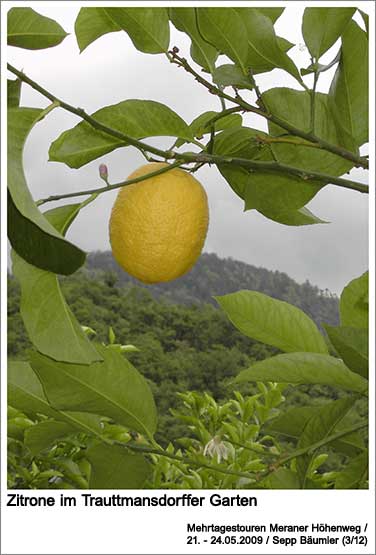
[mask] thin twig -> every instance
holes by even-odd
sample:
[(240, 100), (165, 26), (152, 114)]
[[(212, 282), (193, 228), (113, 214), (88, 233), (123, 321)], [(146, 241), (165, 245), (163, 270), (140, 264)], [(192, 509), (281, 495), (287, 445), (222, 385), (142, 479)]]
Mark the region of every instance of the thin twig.
[(368, 426), (368, 423), (358, 423), (350, 428), (336, 433), (329, 436), (306, 447), (298, 449), (286, 456), (281, 457), (281, 459), (272, 464), (266, 472), (262, 475), (262, 479), (264, 479), (268, 476), (274, 472), (283, 465), (292, 460), (296, 458), (313, 452), (320, 448), (348, 435)]
[(314, 73), (314, 77), (312, 90), (310, 90), (310, 133), (314, 134), (315, 132), (315, 122), (316, 100), (316, 88), (319, 76), (319, 72), (315, 71)]
[(247, 112), (251, 112), (259, 115), (281, 127), (293, 135), (298, 136), (311, 142), (317, 143), (325, 150), (350, 161), (357, 167), (368, 169), (368, 163), (355, 154), (343, 148), (328, 142), (311, 133), (306, 132), (293, 126), (283, 119), (250, 104), (239, 97), (232, 97), (205, 79), (191, 67), (185, 58), (181, 58), (177, 53), (171, 52), (172, 56), (172, 62), (182, 67), (189, 73), (193, 75), (197, 81), (208, 89), (210, 93), (221, 97), (243, 108)]
[(96, 189), (87, 190), (75, 192), (67, 193), (59, 195), (54, 195), (40, 200), (35, 203), (39, 206), (46, 203), (63, 199), (87, 195), (93, 195), (97, 196), (98, 194), (110, 191), (143, 181), (145, 180), (170, 171), (174, 168), (180, 167), (183, 163), (182, 161), (176, 161), (153, 172), (125, 181), (115, 184), (110, 185)]
[[(123, 133), (102, 124), (94, 118), (86, 113), (83, 109), (72, 106), (56, 97), (24, 74), (8, 64), (8, 69), (33, 88), (49, 99), (53, 102), (58, 102), (61, 107), (68, 111), (77, 115), (86, 121), (94, 128), (102, 131), (123, 141), (125, 145), (132, 145), (142, 151), (150, 152), (167, 160), (173, 159), (183, 161), (190, 163), (203, 163), (214, 164), (218, 166), (222, 164), (231, 163), (248, 169), (269, 171), (275, 173), (286, 173), (300, 178), (306, 182), (312, 181), (327, 184), (329, 183), (364, 193), (368, 193), (368, 187), (361, 183), (316, 172), (302, 170), (302, 169), (274, 162), (264, 162), (234, 157), (222, 156), (204, 153), (178, 153), (172, 150), (165, 151), (138, 140), (134, 139)], [(60, 195), (55, 195), (51, 200), (58, 200), (62, 198), (66, 198), (100, 192), (104, 192), (111, 189), (110, 187)], [(252, 107), (252, 111), (264, 115), (263, 111), (256, 108)], [(117, 188), (124, 184), (117, 184), (112, 187)], [(199, 78), (205, 82), (206, 81), (197, 74)], [(240, 108), (244, 108), (242, 105), (238, 104)], [(307, 134), (303, 137), (307, 139)], [(309, 139), (313, 137), (308, 135)], [(365, 159), (361, 159), (363, 163)]]

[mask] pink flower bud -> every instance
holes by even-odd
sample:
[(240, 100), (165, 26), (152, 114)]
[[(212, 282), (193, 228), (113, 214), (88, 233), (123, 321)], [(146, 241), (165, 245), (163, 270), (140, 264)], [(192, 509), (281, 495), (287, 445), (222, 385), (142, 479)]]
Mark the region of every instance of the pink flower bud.
[(100, 164), (99, 169), (99, 173), (101, 178), (105, 180), (109, 179), (108, 178), (108, 169), (106, 165), (104, 164)]

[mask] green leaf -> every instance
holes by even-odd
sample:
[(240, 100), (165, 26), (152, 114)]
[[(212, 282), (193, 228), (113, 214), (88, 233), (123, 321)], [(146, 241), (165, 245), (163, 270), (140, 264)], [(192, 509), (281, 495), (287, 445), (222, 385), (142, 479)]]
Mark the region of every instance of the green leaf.
[(156, 411), (152, 394), (146, 381), (131, 364), (131, 363), (114, 350), (97, 345), (97, 350), (104, 360), (88, 366), (69, 364), (55, 361), (38, 353), (31, 353), (31, 365), (41, 381), (45, 392), (49, 401), (54, 408), (64, 410), (89, 412), (110, 417), (119, 423), (150, 437), (156, 429)]
[[(229, 114), (222, 117), (212, 124), (210, 122), (214, 118), (220, 114), (220, 112), (210, 111), (201, 114), (194, 119), (189, 126), (192, 136), (200, 139), (206, 134), (210, 133), (213, 126), (216, 133), (217, 132), (226, 129), (240, 128), (242, 124), (242, 118), (240, 114)], [(182, 139), (178, 139), (175, 144), (176, 147), (179, 147), (188, 141)]]
[(81, 8), (75, 22), (75, 32), (78, 45), (81, 52), (89, 45), (97, 39), (105, 34), (113, 32), (121, 31), (121, 27), (114, 22), (106, 13), (105, 8), (95, 7), (90, 7), (86, 8)]
[(217, 135), (215, 141), (214, 150), (215, 154), (222, 155), (228, 157), (242, 157), (252, 159), (256, 159), (260, 148), (257, 138), (258, 136), (262, 137), (266, 135), (262, 131), (255, 129), (246, 127), (242, 127), (238, 129), (228, 129)]
[(28, 448), (33, 456), (37, 455), (42, 451), (52, 446), (53, 443), (60, 439), (77, 432), (77, 428), (66, 422), (62, 422), (51, 420), (40, 422), (26, 430), (25, 435), (25, 444)]
[(87, 451), (87, 456), (92, 466), (89, 485), (90, 489), (141, 489), (144, 485), (151, 471), (151, 466), (142, 455), (132, 453), (124, 447), (116, 445), (107, 445), (99, 444), (91, 447)]
[[(285, 210), (281, 209), (273, 210), (273, 208), (258, 210), (261, 213), (266, 217), (276, 222), (284, 225), (295, 226), (329, 223), (315, 216), (308, 208), (304, 207), (299, 209), (294, 210)], [(247, 210), (247, 203), (245, 208)]]
[(265, 16), (269, 18), (273, 23), (281, 16), (285, 8), (280, 8), (278, 7), (274, 8), (270, 7), (264, 8), (258, 7), (257, 10)]
[(314, 322), (300, 309), (286, 302), (275, 299), (259, 292), (245, 290), (218, 297), (214, 297), (234, 325), (244, 334), (251, 338), (276, 347), (286, 352), (310, 352), (327, 354), (328, 350), (324, 339)]
[(198, 23), (201, 35), (209, 43), (222, 53), (226, 55), (242, 69), (246, 75), (246, 65), (248, 49), (247, 32), (243, 22), (236, 9), (227, 7), (229, 8), (200, 8), (197, 10), (198, 16)]
[(369, 455), (368, 450), (364, 450), (360, 455), (350, 461), (344, 470), (338, 473), (335, 484), (335, 489), (357, 489), (362, 486), (366, 488), (365, 483), (368, 479), (368, 463)]
[(300, 485), (299, 478), (297, 473), (289, 469), (285, 468), (279, 468), (263, 481), (267, 489), (300, 489)]
[(212, 71), (213, 82), (222, 87), (233, 86), (239, 89), (253, 89), (253, 85), (249, 78), (245, 76), (241, 70), (236, 65), (232, 64), (224, 64), (214, 69), (213, 73)]
[(368, 328), (368, 271), (358, 278), (354, 279), (346, 286), (342, 292), (339, 305), (340, 317), (340, 321), (342, 326), (361, 328)]
[(215, 62), (218, 56), (218, 52), (216, 48), (204, 41), (200, 35), (198, 28), (197, 29), (196, 14), (197, 8), (169, 8), (169, 16), (172, 23), (178, 30), (186, 33), (191, 38), (191, 46), (190, 53), (193, 60), (205, 70), (212, 73), (215, 68)]
[(42, 386), (36, 375), (28, 362), (18, 361), (9, 361), (8, 366), (8, 403), (15, 408), (27, 414), (35, 415), (41, 414), (57, 420), (65, 422), (79, 430), (98, 437), (101, 433), (101, 427), (99, 417), (93, 414), (78, 412), (64, 412), (53, 409), (49, 404), (43, 391)]
[(368, 330), (363, 328), (341, 327), (335, 327), (327, 325), (324, 325), (326, 331), (327, 331), (330, 341), (348, 368), (367, 379), (368, 379)]
[[(196, 118), (192, 122), (189, 127), (193, 136), (199, 138), (206, 134), (211, 132), (211, 126), (210, 122), (221, 112), (209, 111), (201, 114)], [(240, 114), (229, 114), (215, 121), (213, 125), (215, 132), (226, 129), (231, 128), (237, 128), (241, 127), (242, 121)]]
[(367, 35), (367, 39), (368, 38), (369, 30), (369, 17), (366, 13), (359, 9), (358, 8), (359, 14), (360, 12), (362, 18), (364, 22), (365, 27)]
[(249, 185), (246, 189), (244, 197), (245, 203), (245, 210), (254, 209), (276, 221), (290, 225), (312, 223), (312, 215), (308, 212), (299, 212), (317, 193), (323, 187), (323, 183), (310, 179), (308, 183), (298, 177), (281, 173), (262, 171), (258, 171), (250, 174)]
[(352, 150), (368, 141), (368, 107), (369, 103), (368, 94), (368, 41), (366, 33), (352, 20), (347, 26), (342, 38), (341, 58), (329, 91), (330, 108), (335, 119), (341, 146), (348, 146), (353, 140), (355, 143)]
[(61, 292), (56, 274), (42, 270), (26, 262), (13, 251), (12, 256), (13, 273), (20, 283), (21, 289), (21, 301), (20, 312), (30, 339), (34, 345), (40, 352), (57, 360), (82, 364), (87, 364), (102, 359), (90, 342), (72, 313)]
[[(42, 270), (27, 263), (13, 251), (11, 252), (13, 273), (21, 285), (21, 293), (20, 312), (30, 339), (37, 350), (46, 355), (57, 360), (82, 364), (88, 364), (102, 359), (75, 318), (62, 295), (56, 274)], [(84, 203), (58, 207), (49, 211), (44, 214), (52, 225), (60, 232), (64, 234)]]
[[(262, 171), (249, 173), (248, 185), (244, 190), (245, 209), (255, 209), (275, 221), (291, 225), (304, 225), (310, 223), (321, 223), (305, 209), (302, 213), (296, 213), (301, 209), (311, 200), (325, 184), (311, 179), (306, 180), (286, 174)], [(316, 148), (285, 143), (273, 143), (271, 148), (265, 149), (259, 154), (259, 159), (272, 160), (301, 169), (308, 174), (310, 170), (336, 176), (344, 173), (352, 167), (352, 163), (332, 154)], [(310, 130), (310, 97), (308, 93), (285, 88), (273, 88), (262, 95), (262, 100), (269, 111), (294, 126), (307, 132)], [(316, 93), (315, 130), (316, 135), (325, 140), (334, 144), (338, 144), (337, 128), (334, 121), (330, 116), (328, 105), (328, 96), (320, 93)], [(269, 129), (272, 137), (287, 134), (281, 127), (269, 122)]]
[(255, 382), (259, 381), (266, 382), (270, 381), (280, 383), (289, 383), (294, 385), (305, 384), (320, 384), (327, 385), (365, 394), (368, 388), (368, 381), (357, 374), (350, 371), (341, 360), (331, 356), (317, 353), (304, 353), (298, 352), (278, 355), (269, 358), (255, 363), (251, 367), (240, 372), (235, 379), (236, 383), (252, 381)]
[[(298, 146), (286, 143), (282, 144), (273, 143), (272, 149), (277, 161), (308, 171), (314, 171), (336, 176), (342, 175), (353, 167), (352, 163), (336, 155), (316, 148), (305, 146)], [(271, 89), (262, 94), (262, 101), (270, 112), (289, 123), (289, 124), (306, 132), (310, 131), (311, 123), (310, 119), (311, 111), (310, 93), (282, 87)], [(316, 136), (333, 144), (339, 144), (338, 130), (330, 111), (328, 95), (316, 92), (315, 99), (315, 120), (314, 131)], [(286, 131), (273, 123), (269, 122), (269, 131), (272, 136), (286, 135)], [(308, 191), (311, 187), (310, 182), (306, 184), (300, 180), (301, 188)]]
[[(354, 401), (350, 396), (327, 404), (321, 407), (319, 411), (308, 421), (298, 442), (298, 449), (307, 447), (332, 435), (341, 421), (348, 413), (353, 406)], [(297, 458), (297, 471), (301, 482), (302, 488), (306, 488), (306, 483), (317, 449), (315, 449), (308, 453)]]
[(55, 21), (39, 14), (32, 9), (27, 7), (19, 7), (17, 8), (11, 8), (8, 13), (7, 41), (8, 45), (34, 50), (47, 48), (55, 46), (61, 43), (67, 35), (63, 28)]
[(319, 7), (320, 8), (311, 7), (305, 9), (303, 17), (302, 32), (306, 44), (312, 57), (317, 60), (333, 45), (342, 34), (353, 15), (356, 8), (351, 7), (347, 8)]
[(82, 201), (84, 202), (72, 204), (68, 204), (54, 208), (44, 212), (44, 215), (47, 219), (53, 226), (58, 232), (65, 236), (68, 229), (78, 214), (82, 207), (86, 206), (86, 201)]
[(28, 189), (23, 170), (23, 148), (29, 133), (33, 127), (43, 116), (43, 110), (29, 108), (10, 108), (8, 112), (8, 186), (9, 190), (8, 201), (8, 237), (13, 248), (27, 262), (45, 270), (66, 275), (73, 273), (84, 263), (86, 256), (84, 252), (64, 239), (46, 219), (36, 206)]
[[(149, 100), (127, 100), (115, 105), (104, 107), (91, 116), (101, 123), (136, 139), (155, 136), (174, 136), (189, 140), (193, 138), (188, 126), (178, 115), (165, 105)], [(51, 145), (49, 152), (50, 160), (64, 163), (73, 168), (78, 168), (99, 157), (117, 148), (127, 146), (126, 142), (100, 131), (96, 130), (86, 122), (82, 121), (73, 128), (62, 133)]]
[(7, 102), (8, 108), (18, 108), (20, 103), (21, 83), (22, 83), (20, 79), (16, 79), (14, 80), (8, 79), (7, 82)]
[[(317, 415), (321, 406), (308, 406), (306, 407), (296, 407), (291, 409), (277, 417), (267, 422), (264, 431), (270, 434), (278, 433), (290, 439), (296, 440), (300, 437), (306, 424), (312, 417)], [(351, 456), (364, 449), (364, 441), (356, 431), (330, 443), (330, 447), (335, 449), (340, 452)], [(353, 422), (351, 415), (349, 414), (350, 419), (345, 418), (341, 421), (339, 426), (335, 430), (336, 433), (349, 428)]]
[(248, 50), (246, 66), (259, 71), (265, 68), (279, 68), (283, 69), (289, 73), (301, 83), (301, 77), (299, 72), (293, 61), (289, 58), (285, 51), (281, 48), (276, 36), (272, 21), (257, 8), (236, 8), (237, 12), (244, 24), (247, 30)]
[(139, 51), (152, 54), (167, 52), (169, 46), (170, 34), (167, 8), (152, 7), (154, 8), (144, 8), (136, 7), (138, 8), (104, 8), (106, 14), (110, 17), (113, 22), (128, 34), (134, 45)]

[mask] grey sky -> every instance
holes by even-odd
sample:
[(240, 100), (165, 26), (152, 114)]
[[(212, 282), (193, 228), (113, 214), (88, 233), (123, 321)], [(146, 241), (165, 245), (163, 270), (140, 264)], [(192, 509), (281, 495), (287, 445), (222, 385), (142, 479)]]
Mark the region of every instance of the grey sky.
[[(285, 272), (299, 282), (309, 279), (311, 283), (338, 293), (349, 280), (364, 272), (368, 265), (368, 215), (367, 196), (328, 185), (308, 206), (316, 215), (332, 223), (328, 225), (293, 227), (283, 226), (268, 220), (254, 211), (243, 212), (243, 202), (235, 195), (216, 169), (204, 167), (196, 175), (208, 192), (210, 207), (210, 227), (204, 250), (225, 257), (229, 256), (259, 266)], [(38, 51), (30, 51), (12, 47), (8, 49), (8, 61), (61, 98), (90, 112), (129, 98), (152, 99), (166, 104), (189, 122), (204, 110), (220, 110), (218, 99), (206, 93), (190, 76), (168, 62), (164, 55), (149, 55), (138, 52), (125, 33), (113, 33), (100, 38), (79, 55), (74, 33), (74, 21), (79, 10), (79, 2), (65, 7), (38, 4), (35, 11), (56, 19), (70, 34), (59, 47)], [(111, 183), (123, 180), (136, 168), (146, 162), (134, 148), (119, 149), (77, 170), (72, 170), (60, 163), (48, 162), (48, 146), (60, 133), (78, 122), (76, 117), (62, 110), (55, 110), (33, 130), (25, 148), (25, 171), (29, 185), (36, 199), (55, 194), (102, 186), (98, 176), (98, 167), (101, 162), (108, 164)], [(110, 211), (117, 192), (110, 192), (103, 195), (83, 212), (72, 227), (69, 238), (87, 251), (109, 248), (107, 227)], [(309, 53), (302, 49), (300, 26), (303, 7), (297, 2), (295, 6), (287, 8), (277, 23), (277, 32), (297, 45), (289, 53), (300, 68), (309, 65)], [(278, 69), (270, 74), (260, 75), (257, 80), (262, 91), (278, 85), (298, 88), (290, 76)], [(45, 98), (24, 85), (21, 104), (31, 106), (46, 106)], [(173, 29), (170, 45), (179, 47), (183, 55), (188, 55), (190, 42), (184, 35)], [(246, 125), (265, 129), (265, 123), (259, 118), (249, 115), (244, 120)], [(326, 92), (332, 73), (323, 76), (319, 82), (319, 91)], [(365, 183), (367, 173), (362, 170), (354, 170), (350, 176)], [(148, 139), (157, 146), (169, 146), (172, 139)], [(323, 59), (330, 62), (336, 50), (335, 45)]]

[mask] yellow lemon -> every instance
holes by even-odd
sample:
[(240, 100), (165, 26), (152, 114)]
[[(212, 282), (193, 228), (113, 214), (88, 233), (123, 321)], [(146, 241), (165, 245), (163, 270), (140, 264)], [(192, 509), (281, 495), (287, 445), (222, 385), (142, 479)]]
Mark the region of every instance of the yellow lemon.
[[(112, 251), (114, 257), (120, 266), (127, 272), (141, 281), (149, 284), (174, 280), (187, 272), (195, 263), (200, 254), (204, 244), (208, 226), (208, 203), (206, 193), (200, 183), (190, 174), (177, 168), (120, 189), (112, 210), (109, 226)], [(129, 180), (156, 171), (168, 164), (162, 163), (150, 163), (141, 167), (131, 174)]]

